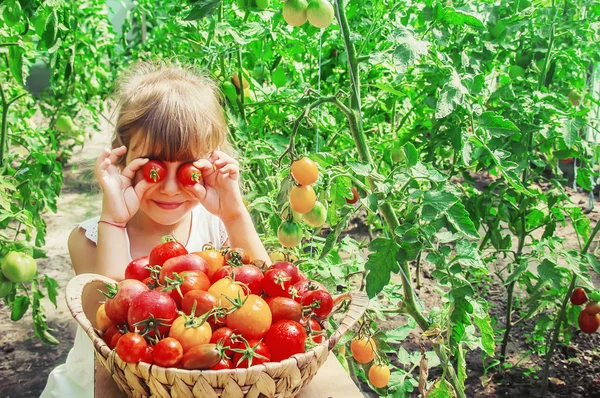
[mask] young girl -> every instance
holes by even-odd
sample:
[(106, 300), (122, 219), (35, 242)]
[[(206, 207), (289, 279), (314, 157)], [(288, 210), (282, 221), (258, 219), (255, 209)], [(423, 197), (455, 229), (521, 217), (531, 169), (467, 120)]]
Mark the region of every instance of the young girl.
[[(203, 74), (179, 67), (138, 64), (120, 82), (119, 112), (111, 150), (106, 149), (95, 162), (95, 175), (103, 191), (101, 216), (83, 222), (73, 230), (69, 238), (68, 248), (75, 273), (96, 273), (118, 280), (124, 279), (124, 268), (132, 259), (149, 254), (165, 235), (173, 235), (181, 242), (185, 242), (187, 252), (200, 251), (203, 245), (210, 242), (217, 247), (224, 245), (246, 249), (252, 259), (269, 260), (242, 200), (239, 185), (239, 164), (227, 153), (232, 151), (227, 139), (227, 127), (219, 100), (220, 95), (214, 82)], [(78, 328), (74, 346), (68, 355), (67, 362), (52, 371), (41, 397), (92, 397), (94, 393), (93, 345), (82, 329)], [(141, 176), (141, 169), (150, 158), (162, 161), (166, 167), (166, 177), (157, 183), (149, 183)], [(178, 182), (177, 173), (179, 166), (191, 162), (202, 171), (202, 183), (187, 187)]]

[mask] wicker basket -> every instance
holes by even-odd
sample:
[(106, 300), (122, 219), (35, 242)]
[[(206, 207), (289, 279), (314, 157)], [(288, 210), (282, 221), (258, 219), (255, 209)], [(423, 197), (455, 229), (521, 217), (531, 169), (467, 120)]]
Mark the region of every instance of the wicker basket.
[[(326, 360), (330, 350), (334, 347), (344, 333), (348, 331), (364, 313), (369, 300), (364, 293), (354, 293), (337, 296), (334, 300), (337, 304), (346, 299), (352, 300), (348, 312), (343, 318), (339, 328), (330, 337), (317, 346), (302, 354), (297, 354), (284, 361), (257, 365), (246, 369), (222, 370), (217, 371), (207, 370), (203, 371), (166, 368), (145, 363), (131, 364), (123, 362), (106, 344), (99, 336), (94, 326), (96, 311), (104, 297), (99, 290), (104, 287), (104, 282), (115, 283), (112, 279), (95, 274), (81, 274), (72, 279), (67, 285), (66, 298), (69, 309), (74, 317), (91, 339), (95, 348), (97, 359), (106, 367), (121, 390), (130, 397), (199, 397), (208, 398), (295, 397), (300, 391), (313, 377)], [(90, 297), (84, 309), (81, 298), (84, 293)]]

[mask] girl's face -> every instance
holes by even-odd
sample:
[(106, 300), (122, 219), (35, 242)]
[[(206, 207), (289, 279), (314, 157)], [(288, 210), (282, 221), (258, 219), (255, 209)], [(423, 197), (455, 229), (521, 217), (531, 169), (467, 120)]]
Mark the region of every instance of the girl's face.
[[(145, 192), (140, 202), (140, 210), (144, 212), (148, 217), (157, 223), (163, 225), (173, 225), (182, 220), (199, 202), (193, 192), (182, 185), (177, 178), (177, 172), (179, 167), (184, 164), (198, 159), (189, 159), (185, 161), (175, 162), (168, 162), (162, 161), (166, 169), (166, 175), (164, 179), (157, 183), (151, 184), (150, 188)], [(131, 148), (135, 148), (134, 150), (129, 149), (126, 158), (126, 164), (139, 157), (145, 157), (144, 148), (136, 148), (136, 137), (131, 140)], [(134, 186), (143, 178), (141, 169), (137, 171), (132, 182)]]

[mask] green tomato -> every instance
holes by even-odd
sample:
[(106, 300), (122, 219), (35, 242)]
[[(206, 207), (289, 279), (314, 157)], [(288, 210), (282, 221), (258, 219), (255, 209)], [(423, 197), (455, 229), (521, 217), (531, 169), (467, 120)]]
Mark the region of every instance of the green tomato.
[(14, 283), (6, 279), (2, 273), (0, 271), (0, 298), (4, 298), (5, 297), (10, 293), (12, 292), (14, 285)]
[(301, 225), (294, 221), (286, 221), (281, 223), (278, 229), (277, 235), (280, 243), (283, 247), (293, 247), (298, 246), (301, 242), (303, 234)]
[(327, 207), (320, 202), (318, 200), (313, 208), (313, 209), (303, 215), (304, 222), (308, 225), (312, 227), (317, 228), (321, 227), (325, 223), (327, 216)]
[(231, 82), (225, 81), (227, 82), (224, 82), (222, 87), (223, 91), (224, 94), (231, 104), (233, 105), (237, 104), (237, 94), (235, 86)]
[(524, 77), (525, 75), (525, 71), (521, 66), (517, 65), (512, 65), (509, 69), (509, 74), (510, 78), (514, 80), (515, 79), (518, 77)]
[(256, 6), (259, 9), (263, 10), (268, 8), (269, 6), (269, 0), (255, 0)]
[(531, 53), (529, 52), (521, 51), (523, 52), (518, 52), (515, 57), (515, 60), (516, 64), (523, 68), (527, 68), (531, 63), (533, 58)]
[(501, 35), (506, 31), (506, 26), (503, 21), (500, 20), (495, 26), (490, 29), (490, 32), (493, 38), (497, 38)]
[(2, 261), (2, 267), (1, 265), (2, 272), (7, 279), (16, 283), (22, 283), (27, 282), (33, 279), (37, 272), (37, 264), (34, 258), (24, 253), (20, 252), (10, 251)]

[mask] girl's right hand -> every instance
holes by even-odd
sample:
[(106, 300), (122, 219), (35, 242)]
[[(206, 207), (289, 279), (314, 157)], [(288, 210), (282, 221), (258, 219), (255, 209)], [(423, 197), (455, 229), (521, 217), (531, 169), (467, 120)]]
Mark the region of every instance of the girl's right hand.
[(101, 186), (103, 191), (102, 220), (108, 221), (125, 225), (139, 209), (141, 199), (144, 193), (151, 185), (143, 179), (133, 185), (135, 174), (145, 164), (150, 160), (146, 158), (138, 158), (132, 161), (122, 170), (114, 165), (118, 158), (126, 154), (127, 150), (126, 146), (122, 146), (113, 150), (107, 149), (100, 155), (95, 164), (94, 173)]

